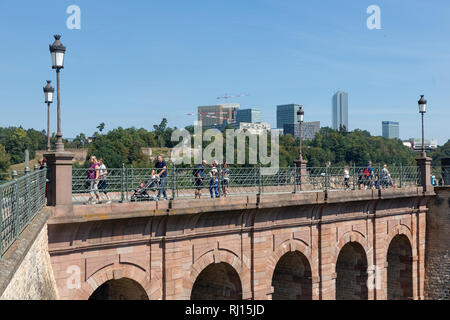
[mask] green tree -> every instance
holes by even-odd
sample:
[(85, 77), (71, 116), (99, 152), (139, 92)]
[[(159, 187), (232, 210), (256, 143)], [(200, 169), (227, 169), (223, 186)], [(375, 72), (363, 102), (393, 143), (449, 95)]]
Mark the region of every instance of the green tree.
[(101, 134), (102, 132), (103, 131), (105, 127), (105, 122), (104, 124), (103, 122), (98, 125), (100, 126), (97, 126), (97, 128), (100, 132)]
[(7, 171), (10, 165), (9, 157), (6, 153), (4, 146), (0, 144), (0, 173), (3, 173)]

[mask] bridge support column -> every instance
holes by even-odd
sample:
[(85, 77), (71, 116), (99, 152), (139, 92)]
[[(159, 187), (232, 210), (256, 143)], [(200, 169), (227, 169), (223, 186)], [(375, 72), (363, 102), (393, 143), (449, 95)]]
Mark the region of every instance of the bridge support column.
[(49, 181), (47, 185), (47, 205), (51, 206), (64, 205), (68, 205), (72, 204), (72, 159), (74, 158), (74, 154), (66, 152), (57, 152), (53, 153), (43, 154), (47, 162), (47, 169), (48, 167), (47, 177)]

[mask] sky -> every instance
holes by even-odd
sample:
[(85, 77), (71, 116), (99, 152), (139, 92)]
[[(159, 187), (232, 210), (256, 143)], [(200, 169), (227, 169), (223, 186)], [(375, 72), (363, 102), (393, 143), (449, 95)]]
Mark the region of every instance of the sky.
[[(304, 104), (305, 121), (321, 121), (321, 126), (331, 126), (331, 98), (335, 91), (342, 90), (349, 93), (349, 130), (358, 128), (370, 131), (372, 135), (381, 135), (383, 120), (400, 121), (400, 138), (420, 137), (421, 132), (417, 101), (423, 93), (429, 102), (425, 123), (426, 139), (436, 138), (441, 145), (450, 138), (449, 120), (450, 116), (450, 0), (343, 0), (339, 1), (267, 0), (119, 1), (59, 0), (25, 1), (0, 1), (0, 126), (22, 126), (26, 128), (45, 129), (47, 118), (42, 88), (50, 79), (56, 87), (56, 75), (52, 69), (48, 45), (53, 42), (53, 34), (62, 34), (61, 42), (67, 47), (65, 67), (61, 72), (61, 111), (63, 137), (72, 138), (81, 132), (91, 135), (102, 121), (108, 131), (119, 126), (151, 129), (165, 117), (171, 126), (183, 127), (194, 123), (197, 106), (217, 104), (217, 96), (249, 94), (229, 101), (241, 103), (241, 107), (261, 108), (262, 121), (276, 125), (276, 105), (294, 103)], [(368, 29), (366, 21), (371, 15), (366, 12), (370, 5), (379, 5), (381, 29)], [(66, 22), (71, 15), (65, 11), (73, 4), (80, 8), (80, 29), (68, 30)], [(52, 106), (51, 131), (56, 131), (56, 103)]]

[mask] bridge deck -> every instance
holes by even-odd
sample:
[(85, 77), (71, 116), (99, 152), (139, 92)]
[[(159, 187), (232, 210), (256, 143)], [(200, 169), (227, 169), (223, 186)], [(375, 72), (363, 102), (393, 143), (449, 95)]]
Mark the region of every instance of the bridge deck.
[(367, 201), (379, 199), (414, 197), (423, 194), (423, 187), (404, 187), (399, 188), (364, 190), (349, 190), (305, 191), (294, 193), (285, 193), (236, 195), (231, 197), (213, 199), (206, 197), (199, 199), (192, 199), (178, 198), (166, 201), (132, 202), (90, 205), (78, 204), (53, 207), (53, 214), (48, 223), (52, 224), (86, 222), (90, 221), (155, 216), (193, 214), (208, 212), (229, 211), (262, 208), (270, 208), (287, 207), (297, 205), (303, 205), (347, 202), (352, 201)]

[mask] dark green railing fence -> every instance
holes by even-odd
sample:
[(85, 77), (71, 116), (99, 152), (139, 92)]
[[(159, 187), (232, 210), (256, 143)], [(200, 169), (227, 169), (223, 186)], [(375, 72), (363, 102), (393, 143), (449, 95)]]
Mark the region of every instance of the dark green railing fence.
[[(362, 167), (325, 167), (307, 168), (305, 173), (295, 167), (275, 168), (263, 168), (258, 166), (250, 167), (229, 167), (227, 175), (220, 165), (218, 171), (218, 187), (221, 197), (226, 191), (228, 195), (282, 193), (293, 193), (302, 191), (353, 190), (379, 188), (399, 188), (407, 186), (417, 186), (419, 182), (419, 171), (417, 166), (388, 166), (387, 171), (378, 165), (373, 168), (373, 173), (370, 178), (366, 177)], [(123, 168), (109, 168), (106, 180), (107, 191), (113, 201), (129, 201), (137, 198), (132, 196), (144, 181), (151, 181), (152, 168)], [(193, 174), (195, 168), (179, 168), (171, 166), (168, 171), (165, 187), (168, 198), (195, 198), (196, 180)], [(89, 198), (90, 184), (88, 177), (88, 169), (73, 169), (72, 192), (74, 202), (84, 202)], [(205, 168), (204, 172), (205, 176), (204, 183), (200, 187), (203, 191), (203, 197), (210, 197), (210, 174), (211, 168)], [(152, 189), (153, 194), (158, 193)]]
[(15, 174), (12, 180), (0, 185), (0, 257), (4, 254), (24, 229), (35, 216), (46, 204), (45, 192), (46, 182), (46, 170), (36, 170), (38, 171), (29, 172), (18, 178)]

